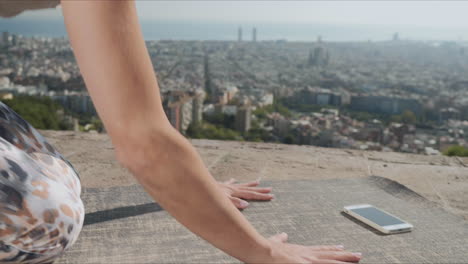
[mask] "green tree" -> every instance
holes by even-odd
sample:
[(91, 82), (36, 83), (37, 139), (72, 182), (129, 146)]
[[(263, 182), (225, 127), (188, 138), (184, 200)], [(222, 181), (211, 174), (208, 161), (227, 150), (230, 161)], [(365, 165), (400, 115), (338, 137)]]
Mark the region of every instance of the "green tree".
[(267, 114), (275, 112), (277, 112), (286, 117), (291, 117), (292, 113), (289, 109), (289, 108), (284, 105), (280, 102), (275, 102), (275, 103), (271, 105), (269, 105), (262, 107), (256, 109), (253, 113), (255, 115), (260, 119), (265, 119), (267, 115)]
[(23, 95), (19, 95), (10, 100), (2, 100), (3, 104), (4, 103), (20, 115), (24, 119), (28, 122), (34, 127), (38, 129), (48, 129), (57, 130), (66, 128), (69, 129), (69, 125), (65, 124), (63, 118), (59, 116), (59, 112), (64, 112), (64, 109), (57, 103), (47, 97), (39, 97)]
[(214, 113), (216, 114), (206, 115), (205, 114), (204, 119), (209, 123), (219, 126), (231, 129), (235, 129), (235, 116), (222, 113)]
[(286, 144), (295, 144), (295, 138), (293, 134), (291, 133), (289, 133), (289, 134), (285, 136), (282, 142)]
[(252, 112), (255, 116), (257, 116), (258, 119), (266, 119), (268, 113), (266, 109), (264, 107), (259, 108), (261, 107), (258, 108)]
[(94, 129), (99, 132), (102, 132), (104, 128), (104, 126), (102, 122), (99, 118), (93, 118), (91, 123)]
[(411, 111), (407, 110), (400, 115), (392, 116), (391, 119), (394, 122), (396, 122), (408, 124), (416, 124), (417, 120), (417, 118), (415, 114)]
[(231, 129), (220, 126), (215, 125), (205, 122), (201, 124), (190, 124), (186, 131), (186, 135), (191, 138), (205, 139), (228, 140), (241, 140), (243, 139), (238, 132)]
[(452, 146), (448, 148), (448, 149), (443, 152), (445, 154), (443, 155), (451, 156), (468, 157), (468, 149), (462, 146), (456, 145), (457, 146)]

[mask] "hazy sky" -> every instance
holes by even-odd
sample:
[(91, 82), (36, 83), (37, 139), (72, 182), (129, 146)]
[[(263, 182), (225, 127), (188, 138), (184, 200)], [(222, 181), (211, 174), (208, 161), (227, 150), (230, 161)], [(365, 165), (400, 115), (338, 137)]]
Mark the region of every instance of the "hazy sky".
[[(407, 25), (437, 27), (468, 27), (468, 1), (352, 1), (240, 1), (137, 1), (138, 14), (142, 20), (164, 20), (177, 21), (182, 20), (196, 21), (249, 23), (253, 22), (322, 23), (341, 24), (345, 23), (358, 24), (401, 25)], [(42, 10), (23, 13), (20, 18), (57, 18), (61, 15), (59, 10)]]

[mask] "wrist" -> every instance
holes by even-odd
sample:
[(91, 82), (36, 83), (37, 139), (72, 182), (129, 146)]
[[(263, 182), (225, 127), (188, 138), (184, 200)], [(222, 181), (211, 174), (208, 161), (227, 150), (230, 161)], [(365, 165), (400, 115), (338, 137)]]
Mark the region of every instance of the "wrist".
[(257, 246), (252, 249), (251, 254), (247, 255), (245, 260), (243, 260), (247, 263), (267, 263), (271, 262), (273, 254), (273, 246), (270, 240), (267, 239), (263, 237), (261, 237), (257, 242)]

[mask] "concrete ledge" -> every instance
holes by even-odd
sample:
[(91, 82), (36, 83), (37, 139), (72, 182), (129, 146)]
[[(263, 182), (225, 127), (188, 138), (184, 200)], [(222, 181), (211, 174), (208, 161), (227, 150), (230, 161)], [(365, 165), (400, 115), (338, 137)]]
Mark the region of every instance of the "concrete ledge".
[[(308, 245), (334, 245), (343, 244), (346, 248), (356, 252), (362, 252), (366, 258), (360, 263), (459, 263), (468, 259), (468, 224), (462, 217), (450, 213), (404, 186), (394, 181), (379, 177), (372, 176), (359, 178), (320, 180), (277, 180), (264, 182), (264, 186), (273, 186), (277, 198), (270, 202), (253, 202), (243, 213), (262, 234), (269, 236), (283, 231), (289, 234), (290, 242)], [(83, 193), (83, 198), (87, 208), (87, 217), (82, 234), (76, 245), (65, 254), (58, 263), (238, 263), (238, 261), (210, 245), (183, 227), (149, 197), (139, 185), (132, 186), (99, 188), (86, 188)], [(341, 213), (343, 206), (360, 203), (369, 203), (384, 209), (412, 223), (416, 228), (410, 233), (390, 235), (383, 235)]]
[[(411, 189), (429, 200), (437, 203), (449, 212), (463, 216), (468, 220), (468, 159), (452, 158), (441, 156), (428, 156), (388, 152), (376, 152), (322, 148), (307, 146), (207, 140), (191, 140), (193, 144), (201, 155), (214, 177), (219, 180), (226, 180), (232, 177), (240, 181), (253, 180), (261, 177), (265, 180), (284, 180), (303, 179), (312, 180), (357, 178), (375, 175), (393, 180)], [(68, 131), (41, 131), (55, 147), (71, 161), (80, 173), (84, 187), (96, 187), (129, 186), (137, 183), (132, 176), (115, 161), (113, 148), (109, 138), (106, 134), (99, 134), (79, 133)]]

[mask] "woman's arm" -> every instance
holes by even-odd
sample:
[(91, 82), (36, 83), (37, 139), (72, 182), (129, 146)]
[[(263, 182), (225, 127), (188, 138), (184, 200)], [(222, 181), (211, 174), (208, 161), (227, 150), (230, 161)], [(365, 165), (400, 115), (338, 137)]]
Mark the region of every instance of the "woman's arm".
[[(232, 256), (246, 262), (296, 262), (291, 260), (305, 260), (298, 255), (311, 255), (312, 248), (282, 244), (285, 238), (269, 240), (260, 235), (251, 225), (218, 187), (215, 181), (190, 143), (170, 125), (163, 110), (155, 75), (139, 26), (133, 1), (62, 1), (63, 11), (72, 46), (89, 93), (115, 147), (117, 159), (132, 172), (148, 193), (169, 213), (190, 230)], [(293, 257), (285, 257), (289, 252), (295, 252)], [(343, 258), (342, 252), (334, 252), (338, 257)]]
[(268, 254), (267, 242), (249, 223), (219, 188), (191, 144), (171, 126), (166, 117), (162, 107), (158, 86), (137, 19), (134, 3), (130, 1), (62, 1), (63, 11), (72, 46), (89, 92), (97, 110), (115, 147), (118, 160), (131, 171), (152, 197), (175, 218), (189, 229), (231, 255), (244, 261), (252, 261), (254, 255), (259, 256), (261, 252)]

